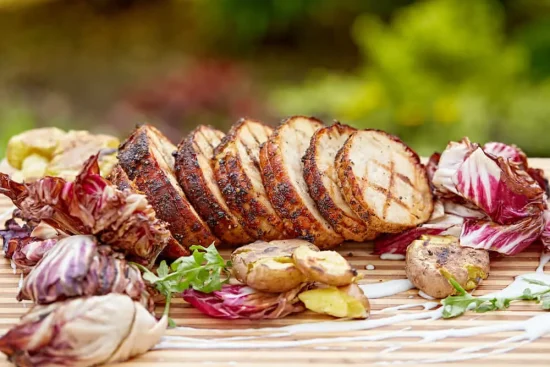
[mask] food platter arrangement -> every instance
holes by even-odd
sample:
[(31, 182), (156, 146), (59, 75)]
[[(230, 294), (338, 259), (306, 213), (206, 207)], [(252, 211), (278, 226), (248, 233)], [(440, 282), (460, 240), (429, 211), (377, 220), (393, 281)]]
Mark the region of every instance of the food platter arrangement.
[(481, 146), (464, 138), (424, 161), (398, 137), (375, 129), (358, 130), (337, 122), (329, 126), (312, 117), (292, 116), (273, 128), (257, 120), (240, 119), (226, 134), (209, 126), (200, 126), (184, 137), (168, 138), (150, 124), (139, 125), (121, 145), (116, 137), (50, 128), (31, 130), (10, 138), (0, 170), (0, 194), (5, 196), (0, 217), (6, 275), (25, 314), (0, 337), (0, 350), (17, 366), (90, 366), (132, 360), (127, 364), (182, 363), (234, 364), (301, 363), (354, 364), (436, 364), (464, 361), (496, 361), (542, 342), (550, 327), (550, 276), (544, 273), (550, 242), (549, 186), (544, 172), (516, 146), (492, 141)]

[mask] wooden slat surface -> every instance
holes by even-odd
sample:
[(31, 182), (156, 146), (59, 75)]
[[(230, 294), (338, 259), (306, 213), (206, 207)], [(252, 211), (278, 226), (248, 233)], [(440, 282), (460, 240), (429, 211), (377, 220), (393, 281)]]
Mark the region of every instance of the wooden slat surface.
[[(153, 351), (121, 366), (135, 367), (142, 366), (279, 366), (286, 365), (296, 367), (308, 366), (312, 364), (319, 366), (350, 365), (368, 365), (378, 362), (398, 360), (406, 360), (413, 364), (419, 360), (443, 357), (462, 347), (476, 346), (482, 343), (495, 342), (520, 333), (518, 332), (501, 332), (470, 338), (453, 338), (406, 347), (392, 353), (379, 353), (390, 345), (400, 343), (400, 339), (372, 342), (345, 342), (325, 344), (321, 347), (309, 346), (280, 349), (248, 349), (244, 341), (242, 349), (220, 350), (167, 350)], [(295, 323), (323, 321), (329, 318), (311, 313), (305, 313), (279, 320), (263, 321), (249, 321), (245, 320), (225, 321), (206, 317), (177, 298), (173, 303), (171, 314), (179, 326), (193, 327), (199, 330), (169, 330), (167, 334), (207, 339), (231, 336), (259, 336), (261, 341), (270, 341), (262, 336), (272, 332), (263, 331), (243, 332), (238, 329), (284, 326)], [(457, 319), (447, 320), (404, 322), (379, 329), (341, 333), (308, 334), (277, 338), (276, 340), (296, 340), (323, 337), (376, 335), (383, 332), (401, 330), (409, 327), (413, 330), (432, 330), (491, 325), (513, 321), (522, 321), (541, 313), (540, 306), (530, 303), (515, 303), (509, 310), (482, 314), (470, 313)], [(513, 281), (516, 275), (534, 271), (537, 267), (542, 246), (537, 244), (517, 256), (507, 258), (501, 257), (492, 260), (490, 276), (474, 294), (481, 295), (501, 289)], [(371, 254), (372, 244), (347, 244), (339, 250), (357, 269), (366, 274), (366, 282), (378, 282), (405, 278), (404, 261), (384, 261)], [(535, 366), (547, 366), (550, 362), (550, 333), (536, 341), (523, 345), (508, 353), (488, 356), (463, 362), (455, 362), (451, 365), (470, 366), (485, 366), (489, 365), (518, 366), (527, 364)], [(4, 333), (30, 306), (14, 299), (20, 275), (14, 274), (8, 261), (0, 258), (0, 333)], [(391, 315), (377, 313), (380, 309), (407, 304), (421, 304), (427, 301), (418, 296), (418, 290), (410, 290), (391, 297), (371, 300), (372, 318), (382, 318)], [(531, 159), (531, 166), (545, 169), (548, 177), (550, 173), (550, 159)], [(418, 312), (418, 308), (398, 311), (399, 313)], [(0, 367), (10, 366), (5, 360), (0, 360)], [(207, 329), (226, 329), (222, 334)], [(375, 270), (365, 270), (369, 264), (375, 265)], [(434, 363), (429, 366), (450, 365), (443, 363)], [(505, 344), (497, 348), (510, 346)], [(550, 265), (545, 268), (550, 272)]]

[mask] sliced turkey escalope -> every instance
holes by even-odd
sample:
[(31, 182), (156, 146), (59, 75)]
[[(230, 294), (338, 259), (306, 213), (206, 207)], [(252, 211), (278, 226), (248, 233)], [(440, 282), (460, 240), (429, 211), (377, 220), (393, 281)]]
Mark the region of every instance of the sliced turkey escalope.
[(269, 241), (289, 237), (285, 232), (283, 223), (268, 199), (259, 170), (259, 146), (268, 139), (272, 132), (271, 128), (257, 121), (242, 118), (228, 133), (214, 151), (214, 170), (217, 183), (228, 206), (244, 228), (254, 239)]
[(149, 125), (143, 125), (135, 130), (129, 138), (120, 146), (118, 155), (119, 163), (130, 179), (134, 182), (138, 189), (144, 193), (160, 219), (168, 223), (170, 231), (180, 246), (169, 245), (162, 255), (169, 258), (175, 258), (189, 254), (188, 246), (200, 244), (206, 246), (220, 242), (212, 233), (207, 225), (200, 217), (187, 199), (174, 174), (174, 158), (172, 154), (177, 148), (161, 132)]
[(278, 127), (261, 149), (260, 160), (263, 181), (269, 198), (277, 212), (283, 219), (287, 227), (297, 233), (299, 237), (306, 239), (321, 248), (328, 248), (336, 246), (343, 242), (343, 237), (335, 231), (327, 220), (321, 215), (309, 193), (303, 174), (302, 159), (309, 145), (311, 138), (315, 132), (323, 126), (321, 122), (315, 119), (300, 116), (296, 116), (287, 120)]
[(433, 200), (426, 172), (417, 154), (396, 137), (378, 130), (362, 130), (352, 134), (338, 153), (335, 161), (343, 196), (354, 211), (366, 222), (370, 229), (379, 232), (392, 233), (416, 226), (428, 220), (433, 210)]
[(187, 197), (199, 214), (206, 222), (218, 238), (224, 243), (231, 245), (238, 245), (253, 242), (253, 238), (247, 234), (243, 227), (238, 221), (237, 217), (233, 215), (227, 205), (217, 184), (213, 168), (213, 160), (214, 148), (218, 146), (225, 134), (220, 131), (208, 126), (200, 125), (179, 143), (175, 159), (175, 170), (177, 178)]
[(345, 240), (357, 241), (359, 242), (372, 239), (376, 236), (376, 232), (368, 229), (368, 227), (350, 207), (342, 196), (338, 177), (335, 166), (335, 157), (351, 134), (358, 130), (346, 125), (337, 123), (331, 126), (322, 128), (316, 131), (312, 138), (303, 160), (304, 166), (304, 177), (308, 186), (310, 194), (324, 218), (333, 226), (335, 230), (343, 236)]

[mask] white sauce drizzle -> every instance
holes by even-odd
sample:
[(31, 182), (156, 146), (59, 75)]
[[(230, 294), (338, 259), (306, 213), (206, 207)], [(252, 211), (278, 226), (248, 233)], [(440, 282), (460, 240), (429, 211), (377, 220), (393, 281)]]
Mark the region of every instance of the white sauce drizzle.
[(418, 293), (419, 296), (425, 299), (430, 300), (434, 300), (435, 298), (427, 294), (421, 290)]
[(425, 310), (431, 310), (441, 305), (437, 302), (425, 302), (427, 303), (417, 304), (419, 303), (413, 304), (408, 304), (385, 308), (381, 310), (380, 311), (380, 312), (385, 313), (401, 310), (414, 308), (421, 307)]
[[(430, 343), (449, 338), (465, 338), (501, 332), (520, 332), (522, 333), (497, 341), (458, 349), (441, 357), (428, 359), (388, 360), (380, 361), (376, 364), (416, 364), (439, 363), (469, 360), (509, 352), (550, 332), (550, 313), (543, 313), (527, 320), (456, 329), (424, 330), (414, 330), (409, 327), (401, 330), (370, 335), (331, 337), (289, 340), (259, 340), (284, 335), (292, 335), (357, 331), (373, 329), (408, 321), (421, 320), (436, 320), (442, 318), (442, 308), (431, 310), (439, 304), (435, 302), (429, 302), (424, 304), (404, 305), (385, 309), (381, 312), (411, 308), (421, 306), (428, 311), (399, 314), (384, 318), (349, 321), (330, 321), (289, 325), (281, 327), (239, 330), (243, 333), (263, 331), (276, 333), (260, 336), (207, 339), (179, 336), (164, 336), (154, 349), (276, 349), (288, 347), (311, 346), (318, 350), (330, 350), (334, 348), (323, 345), (333, 343), (388, 340), (395, 338), (413, 338), (418, 340), (391, 344), (380, 353), (381, 357), (393, 351), (423, 343)], [(550, 283), (550, 276), (541, 270), (550, 259), (550, 255), (543, 253), (537, 272), (517, 276), (514, 281), (503, 290), (486, 295), (485, 297), (511, 297), (521, 295), (526, 287), (535, 292), (542, 290), (541, 286), (526, 283), (526, 278)], [(369, 298), (379, 298), (399, 293), (414, 288), (408, 280), (395, 280), (374, 284), (360, 285)], [(206, 330), (180, 327), (180, 330), (189, 331)], [(208, 332), (225, 333), (224, 329), (212, 330)], [(515, 345), (504, 348), (498, 347), (511, 343)], [(244, 343), (243, 340), (257, 340)]]
[(369, 264), (365, 266), (366, 270), (374, 270), (375, 268), (375, 266), (371, 264)]
[(383, 260), (403, 260), (406, 258), (405, 255), (400, 254), (388, 253), (384, 253), (380, 255), (380, 259)]
[(400, 279), (396, 280), (392, 280), (383, 282), (366, 284), (361, 284), (360, 287), (369, 299), (374, 299), (386, 297), (395, 295), (402, 292), (415, 288), (413, 284), (407, 279)]
[(0, 214), (0, 226), (4, 226), (6, 221), (12, 217), (13, 213), (13, 211), (17, 208), (14, 206), (9, 209), (5, 211)]
[(12, 269), (13, 273), (13, 274), (17, 274), (17, 269), (16, 264), (12, 261), (10, 261), (10, 265)]
[(550, 252), (543, 252), (541, 255), (539, 263), (539, 265), (536, 270), (537, 273), (543, 273), (545, 265), (550, 261)]

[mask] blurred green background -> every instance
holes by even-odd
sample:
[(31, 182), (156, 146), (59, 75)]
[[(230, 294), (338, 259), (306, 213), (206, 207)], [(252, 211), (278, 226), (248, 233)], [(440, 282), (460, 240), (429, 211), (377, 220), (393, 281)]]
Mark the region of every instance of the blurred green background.
[(205, 123), (226, 129), (241, 116), (249, 116), (273, 124), (291, 114), (315, 115), (328, 123), (335, 119), (362, 128), (379, 128), (395, 133), (423, 155), (443, 149), (447, 141), (467, 136), (476, 141), (498, 140), (519, 145), (531, 156), (550, 156), (550, 0), (431, 0), (423, 1), (387, 0), (0, 0), (0, 157), (10, 135), (32, 127), (53, 125), (126, 136), (135, 124), (149, 120), (176, 142), (197, 124)]

